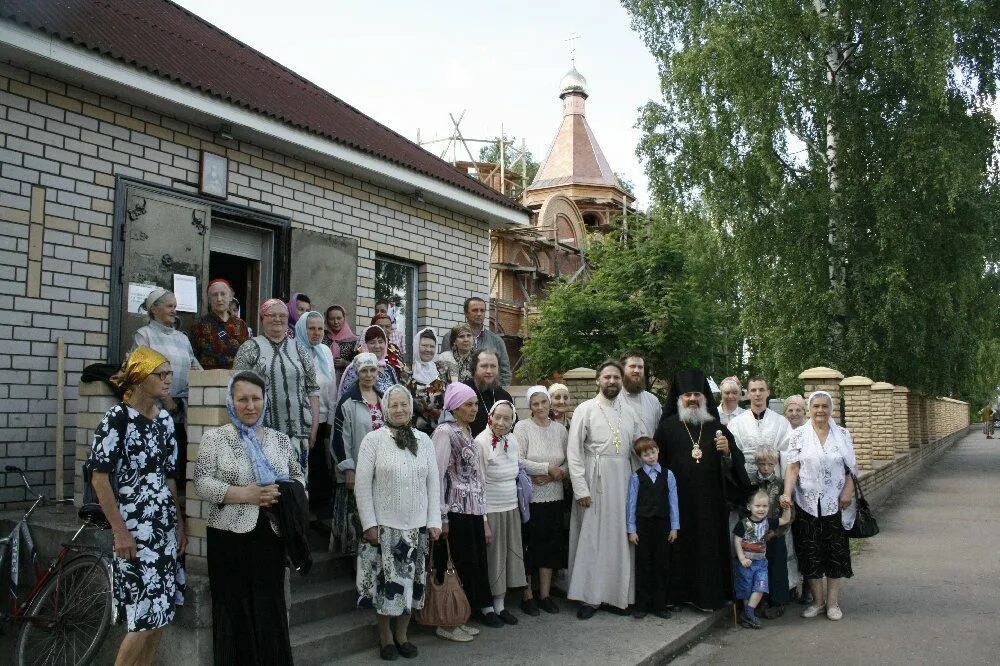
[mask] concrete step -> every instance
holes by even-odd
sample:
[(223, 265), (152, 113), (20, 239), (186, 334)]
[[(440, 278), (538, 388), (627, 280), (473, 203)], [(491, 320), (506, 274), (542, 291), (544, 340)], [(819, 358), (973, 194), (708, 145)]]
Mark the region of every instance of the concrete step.
[(370, 610), (355, 609), (338, 615), (290, 627), (290, 637), (294, 661), (297, 666), (313, 666), (330, 663), (347, 655), (370, 649), (377, 644), (377, 636), (375, 614)]
[(355, 608), (357, 600), (356, 584), (353, 578), (344, 577), (328, 578), (319, 578), (308, 581), (311, 576), (306, 577), (307, 582), (292, 587), (291, 595), (290, 622), (291, 626), (297, 626), (351, 612)]
[(291, 576), (291, 585), (293, 590), (300, 586), (307, 586), (320, 579), (328, 579), (342, 577), (349, 577), (353, 579), (351, 565), (353, 558), (342, 554), (313, 550), (312, 552), (313, 566), (305, 577), (297, 575), (293, 572)]

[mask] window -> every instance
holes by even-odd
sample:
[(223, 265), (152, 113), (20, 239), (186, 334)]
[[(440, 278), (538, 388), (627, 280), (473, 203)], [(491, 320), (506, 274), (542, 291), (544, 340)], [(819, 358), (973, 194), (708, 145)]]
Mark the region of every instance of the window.
[(417, 266), (386, 257), (375, 257), (375, 289), (376, 301), (385, 300), (390, 303), (390, 313), (405, 345), (407, 364), (411, 363), (412, 355), (412, 338), (416, 329), (417, 289)]

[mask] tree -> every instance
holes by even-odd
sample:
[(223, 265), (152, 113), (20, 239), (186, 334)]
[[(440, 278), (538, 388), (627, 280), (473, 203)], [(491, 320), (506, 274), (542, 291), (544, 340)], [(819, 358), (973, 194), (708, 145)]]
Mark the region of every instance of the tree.
[[(524, 189), (532, 182), (540, 166), (526, 146), (523, 149), (523, 156), (521, 145), (515, 137), (509, 137), (505, 135), (503, 139), (504, 143), (504, 163), (507, 171), (524, 175)], [(479, 161), (497, 165), (500, 165), (500, 151), (501, 137), (495, 137), (495, 142), (482, 147), (479, 154)], [(519, 196), (520, 190), (512, 195)]]
[(795, 377), (803, 368), (821, 364), (942, 394), (965, 389), (979, 341), (989, 332), (997, 291), (986, 277), (988, 265), (996, 261), (997, 179), (993, 159), (999, 135), (992, 109), (1000, 63), (1000, 12), (994, 0), (933, 0), (874, 3), (860, 0), (757, 0), (623, 0), (635, 27), (659, 61), (664, 98), (642, 110), (640, 154), (647, 160), (654, 200), (688, 210), (701, 207), (725, 239), (721, 261), (731, 268), (739, 283), (740, 321), (754, 369), (776, 379), (780, 391), (800, 388)]
[[(650, 373), (663, 378), (684, 367), (695, 366), (711, 370), (725, 352), (721, 347), (728, 324), (727, 311), (710, 284), (716, 264), (703, 262), (718, 246), (718, 237), (707, 224), (694, 224), (669, 210), (660, 209), (647, 216), (630, 216), (630, 228), (648, 230), (631, 234), (628, 241), (622, 243), (620, 229), (590, 240), (586, 252), (591, 278), (582, 282), (556, 282), (541, 306), (540, 317), (522, 351), (525, 357), (523, 375), (533, 380), (576, 367), (590, 367), (633, 348), (645, 352)], [(696, 245), (704, 255), (690, 251)]]

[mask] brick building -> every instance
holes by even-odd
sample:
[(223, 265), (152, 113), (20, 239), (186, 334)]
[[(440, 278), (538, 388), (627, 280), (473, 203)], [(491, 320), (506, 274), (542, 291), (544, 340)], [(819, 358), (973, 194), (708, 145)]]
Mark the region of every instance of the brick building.
[[(55, 480), (56, 339), (66, 342), (66, 485), (70, 489), (78, 377), (84, 366), (97, 362), (118, 363), (144, 318), (126, 310), (127, 301), (149, 283), (171, 288), (176, 276), (194, 276), (201, 311), (208, 277), (229, 277), (244, 308), (243, 317), (256, 329), (256, 305), (265, 297), (301, 291), (310, 295), (316, 308), (342, 303), (358, 326), (372, 315), (375, 295), (391, 294), (399, 305), (398, 325), (408, 333), (425, 324), (443, 329), (462, 319), (462, 302), (469, 294), (489, 295), (489, 230), (527, 224), (530, 211), (459, 171), (330, 94), (167, 0), (137, 0), (129, 2), (5, 0), (0, 11), (0, 434), (0, 459), (29, 468), (31, 481), (50, 494)], [(24, 499), (20, 487), (0, 488), (0, 503)], [(188, 327), (195, 313), (184, 313), (181, 327)]]

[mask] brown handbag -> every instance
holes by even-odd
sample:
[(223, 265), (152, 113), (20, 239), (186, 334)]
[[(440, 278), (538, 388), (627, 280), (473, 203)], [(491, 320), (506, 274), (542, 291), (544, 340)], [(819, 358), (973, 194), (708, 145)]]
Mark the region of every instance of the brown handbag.
[[(432, 543), (430, 551), (431, 567), (427, 582), (424, 605), (419, 614), (419, 623), (426, 626), (441, 627), (454, 627), (464, 624), (469, 620), (471, 613), (470, 606), (453, 563), (447, 538), (443, 537)], [(443, 540), (447, 549), (447, 563), (442, 582), (437, 582), (437, 572), (434, 567), (434, 548)]]

